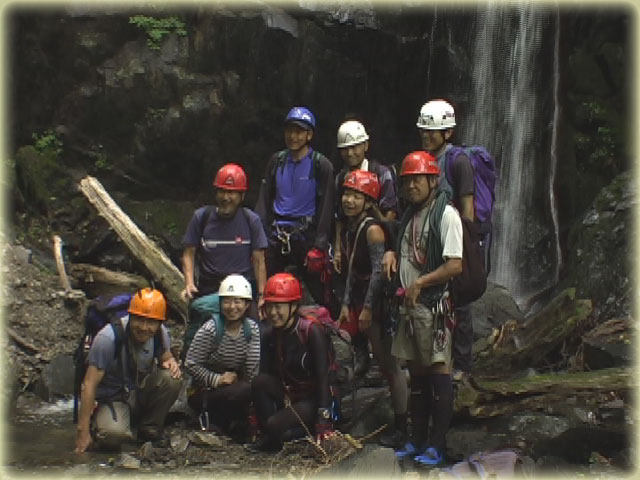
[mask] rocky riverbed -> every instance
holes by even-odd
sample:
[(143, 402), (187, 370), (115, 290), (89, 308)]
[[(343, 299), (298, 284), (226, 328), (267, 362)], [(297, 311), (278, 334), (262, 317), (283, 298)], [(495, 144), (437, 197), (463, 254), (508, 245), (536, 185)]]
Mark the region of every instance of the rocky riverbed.
[[(362, 450), (343, 438), (324, 454), (304, 440), (288, 445), (279, 455), (254, 454), (227, 438), (210, 432), (199, 432), (186, 408), (177, 404), (169, 418), (166, 443), (126, 445), (121, 452), (93, 452), (80, 455), (73, 454), (74, 436), (70, 390), (72, 371), (70, 356), (82, 332), (83, 301), (66, 300), (48, 261), (22, 246), (4, 241), (2, 246), (4, 279), (2, 294), (7, 329), (12, 331), (6, 339), (10, 362), (4, 379), (10, 414), (6, 436), (5, 464), (9, 473), (44, 472), (66, 475), (115, 474), (125, 472), (153, 473), (170, 476), (184, 474), (228, 476), (302, 478), (314, 474), (348, 476), (413, 477), (430, 475), (411, 464), (397, 462), (390, 450), (376, 446), (376, 437), (366, 437), (392, 419), (390, 403), (382, 378), (375, 367), (360, 383), (357, 392), (357, 417), (347, 425), (353, 439), (367, 439)], [(626, 396), (612, 392), (598, 395), (586, 402), (578, 398), (563, 411), (538, 411), (524, 408), (513, 415), (482, 419), (457, 415), (448, 436), (448, 452), (451, 462), (458, 461), (475, 452), (511, 448), (520, 451), (524, 472), (574, 473), (586, 476), (597, 476), (630, 472), (634, 459), (630, 439), (635, 419)], [(344, 397), (345, 413), (352, 416), (351, 394)], [(182, 334), (182, 326), (172, 324), (172, 335), (179, 340)]]

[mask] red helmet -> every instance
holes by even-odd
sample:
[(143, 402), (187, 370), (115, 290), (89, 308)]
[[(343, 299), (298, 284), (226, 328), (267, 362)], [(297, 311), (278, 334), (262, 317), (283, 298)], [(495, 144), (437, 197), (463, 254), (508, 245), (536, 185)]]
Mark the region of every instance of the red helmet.
[(433, 155), (425, 151), (415, 151), (408, 154), (403, 160), (400, 173), (400, 176), (415, 175), (440, 175), (440, 169), (438, 166), (437, 161)]
[(285, 303), (300, 300), (302, 297), (302, 291), (300, 283), (291, 273), (277, 273), (268, 279), (264, 289), (264, 302), (270, 302)]
[(356, 191), (360, 192), (373, 199), (378, 200), (380, 192), (380, 186), (377, 175), (373, 172), (360, 170), (355, 170), (347, 173), (344, 180), (343, 187), (349, 188)]
[(217, 172), (213, 185), (217, 188), (226, 190), (243, 191), (247, 191), (247, 179), (244, 171), (240, 165), (230, 163), (223, 166)]

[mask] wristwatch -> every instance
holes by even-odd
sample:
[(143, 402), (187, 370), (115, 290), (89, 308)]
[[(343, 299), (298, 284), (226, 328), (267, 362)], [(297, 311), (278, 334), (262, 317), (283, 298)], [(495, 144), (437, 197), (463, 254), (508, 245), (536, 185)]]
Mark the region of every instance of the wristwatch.
[(331, 413), (330, 409), (326, 408), (319, 408), (318, 411), (318, 416), (323, 419), (325, 420), (329, 420), (331, 417)]

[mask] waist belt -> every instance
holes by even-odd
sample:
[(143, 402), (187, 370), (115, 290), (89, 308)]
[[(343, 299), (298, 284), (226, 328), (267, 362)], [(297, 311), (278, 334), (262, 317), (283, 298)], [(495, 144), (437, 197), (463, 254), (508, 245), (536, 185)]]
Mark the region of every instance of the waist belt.
[[(292, 235), (301, 234), (307, 230), (311, 224), (312, 218), (311, 216), (299, 217), (289, 217), (277, 215), (273, 223), (274, 231), (276, 237), (281, 243), (281, 252), (284, 256), (291, 252), (290, 238)], [(298, 222), (295, 224), (279, 223), (282, 222), (289, 222), (291, 221)]]

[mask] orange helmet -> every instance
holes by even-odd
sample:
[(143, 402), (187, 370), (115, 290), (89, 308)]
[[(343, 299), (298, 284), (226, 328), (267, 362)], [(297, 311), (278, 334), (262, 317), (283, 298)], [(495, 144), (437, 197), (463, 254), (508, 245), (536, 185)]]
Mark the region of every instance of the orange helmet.
[(264, 289), (264, 301), (269, 302), (284, 303), (296, 301), (302, 299), (302, 291), (300, 283), (296, 277), (289, 273), (277, 273), (268, 279)]
[(129, 306), (128, 313), (161, 321), (166, 320), (166, 312), (167, 308), (166, 301), (163, 294), (157, 290), (149, 288), (145, 288), (138, 291), (132, 298)]
[(374, 172), (359, 170), (347, 172), (342, 186), (360, 192), (369, 197), (375, 200), (378, 200), (380, 192), (380, 186), (377, 175)]
[(437, 161), (433, 155), (425, 151), (415, 151), (408, 154), (403, 160), (400, 173), (400, 176), (415, 175), (440, 175), (440, 169), (438, 166)]
[(247, 177), (242, 167), (236, 164), (231, 163), (223, 166), (217, 172), (213, 185), (217, 188), (226, 190), (243, 191), (247, 191)]

